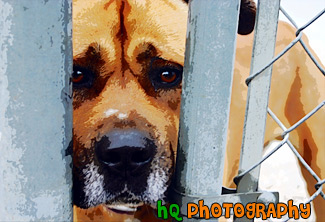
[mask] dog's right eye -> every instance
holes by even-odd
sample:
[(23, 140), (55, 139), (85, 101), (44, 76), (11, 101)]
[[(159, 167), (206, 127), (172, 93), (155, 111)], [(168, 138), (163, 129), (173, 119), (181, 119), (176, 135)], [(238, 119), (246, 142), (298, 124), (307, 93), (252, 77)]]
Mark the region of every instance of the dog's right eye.
[(82, 87), (90, 88), (93, 84), (94, 80), (94, 75), (92, 71), (86, 68), (81, 67), (77, 66), (74, 66), (73, 69), (72, 77), (73, 87), (79, 88)]

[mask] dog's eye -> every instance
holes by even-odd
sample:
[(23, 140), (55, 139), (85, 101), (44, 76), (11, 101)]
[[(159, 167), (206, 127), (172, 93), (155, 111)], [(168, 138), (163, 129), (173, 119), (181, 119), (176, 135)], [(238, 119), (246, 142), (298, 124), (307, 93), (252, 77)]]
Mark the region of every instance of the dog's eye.
[(173, 71), (163, 71), (160, 75), (161, 81), (167, 83), (171, 83), (176, 80), (177, 76), (177, 72)]
[(73, 83), (78, 83), (82, 81), (84, 77), (84, 76), (83, 72), (82, 72), (78, 70), (77, 70), (73, 72), (72, 79)]
[(153, 85), (156, 89), (163, 88), (168, 89), (166, 88), (171, 88), (175, 86), (179, 85), (182, 79), (182, 67), (176, 67), (168, 65), (169, 66), (161, 67), (157, 68), (152, 70), (150, 75), (151, 77), (151, 81)]
[(152, 84), (156, 90), (161, 89), (165, 89), (172, 88), (179, 85), (182, 79), (183, 66), (179, 65), (179, 64), (164, 60), (160, 58), (156, 58), (152, 60), (150, 69), (149, 76), (150, 79)]
[(89, 88), (92, 86), (94, 78), (94, 76), (93, 72), (88, 69), (82, 67), (76, 66), (74, 66), (73, 69), (72, 77), (73, 87), (85, 87)]
[(158, 57), (154, 57), (151, 61), (150, 65), (149, 78), (155, 90), (162, 89), (170, 89), (179, 86), (182, 80), (183, 67), (180, 64), (170, 61)]

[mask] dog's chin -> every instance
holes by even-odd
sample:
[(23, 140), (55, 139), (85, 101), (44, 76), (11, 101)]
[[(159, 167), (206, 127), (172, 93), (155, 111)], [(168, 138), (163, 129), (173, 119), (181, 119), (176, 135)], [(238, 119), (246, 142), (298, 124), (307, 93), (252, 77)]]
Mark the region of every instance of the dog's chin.
[(135, 204), (117, 204), (111, 205), (105, 204), (104, 206), (107, 211), (112, 211), (119, 214), (126, 214), (133, 215), (138, 209), (140, 207), (144, 205), (144, 203), (139, 203)]

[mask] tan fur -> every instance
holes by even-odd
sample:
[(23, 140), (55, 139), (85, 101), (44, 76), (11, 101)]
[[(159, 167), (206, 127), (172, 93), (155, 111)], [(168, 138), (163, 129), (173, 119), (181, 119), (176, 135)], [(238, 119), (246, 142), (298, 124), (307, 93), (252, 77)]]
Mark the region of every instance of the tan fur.
[[(108, 79), (100, 94), (88, 100), (83, 100), (75, 95), (73, 124), (75, 139), (84, 147), (74, 148), (74, 163), (78, 165), (78, 154), (90, 147), (91, 138), (99, 137), (109, 130), (113, 128), (119, 114), (127, 115), (127, 120), (122, 124), (130, 125), (135, 124), (139, 128), (150, 131), (159, 142), (160, 148), (172, 153), (176, 152), (177, 134), (180, 104), (180, 89), (169, 92), (160, 92), (154, 97), (148, 95), (142, 88), (134, 75), (140, 75), (142, 67), (136, 60), (137, 55), (147, 50), (149, 41), (156, 49), (159, 56), (163, 58), (183, 65), (187, 18), (187, 5), (181, 0), (164, 1), (152, 0), (115, 1), (104, 0), (100, 1), (74, 0), (73, 5), (73, 51), (74, 59), (82, 58), (90, 45), (95, 49), (99, 47), (104, 56), (100, 74), (102, 79)], [(310, 111), (325, 98), (325, 83), (324, 78), (298, 43), (274, 65), (269, 106), (272, 110), (287, 127), (292, 125)], [(249, 73), (253, 34), (245, 36), (238, 36), (230, 116), (227, 153), (224, 177), (224, 186), (235, 187), (232, 181), (238, 170), (241, 139), (246, 102), (247, 87), (244, 82)], [(325, 163), (323, 159), (325, 155), (324, 141), (325, 123), (325, 110), (321, 110), (290, 134), (290, 139), (306, 161), (321, 178), (325, 178)], [(121, 221), (135, 216), (114, 213), (101, 206), (85, 210), (75, 208), (74, 221)], [(279, 22), (276, 50), (276, 55), (294, 39), (295, 30), (287, 23)], [(281, 132), (280, 128), (268, 117), (265, 142), (275, 139)], [(314, 200), (315, 210), (318, 218), (325, 218), (325, 201), (319, 196)], [(143, 221), (154, 221), (151, 208), (142, 207), (141, 212), (137, 212), (135, 217)], [(122, 3), (123, 7), (124, 25), (127, 32), (127, 38), (123, 40), (117, 39), (121, 24), (120, 15)], [(306, 179), (309, 193), (314, 193), (315, 181), (303, 167), (302, 172)], [(110, 109), (118, 110), (110, 116), (105, 112)], [(142, 122), (143, 118), (152, 125), (150, 129)], [(168, 143), (173, 144), (173, 151), (169, 150)]]

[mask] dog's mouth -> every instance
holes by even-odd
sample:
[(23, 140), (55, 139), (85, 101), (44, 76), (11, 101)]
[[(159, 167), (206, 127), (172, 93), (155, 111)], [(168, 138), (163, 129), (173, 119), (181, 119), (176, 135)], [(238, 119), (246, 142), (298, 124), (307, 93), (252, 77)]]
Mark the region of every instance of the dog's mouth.
[(136, 204), (132, 204), (114, 205), (109, 205), (105, 204), (104, 207), (105, 205), (106, 210), (115, 212), (116, 213), (123, 214), (127, 214), (132, 215), (136, 212), (138, 208), (144, 205), (144, 203), (138, 203)]

